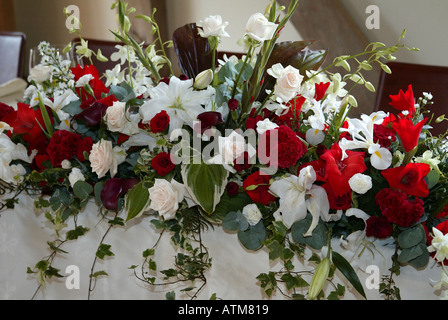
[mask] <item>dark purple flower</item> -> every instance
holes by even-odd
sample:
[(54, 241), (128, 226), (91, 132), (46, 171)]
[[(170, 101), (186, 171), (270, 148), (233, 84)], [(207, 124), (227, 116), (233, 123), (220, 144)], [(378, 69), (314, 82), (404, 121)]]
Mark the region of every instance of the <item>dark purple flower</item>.
[(139, 180), (134, 178), (128, 179), (124, 179), (114, 178), (108, 180), (105, 184), (101, 192), (101, 200), (105, 208), (112, 211), (118, 211), (118, 206), (119, 198), (137, 184), (138, 184)]

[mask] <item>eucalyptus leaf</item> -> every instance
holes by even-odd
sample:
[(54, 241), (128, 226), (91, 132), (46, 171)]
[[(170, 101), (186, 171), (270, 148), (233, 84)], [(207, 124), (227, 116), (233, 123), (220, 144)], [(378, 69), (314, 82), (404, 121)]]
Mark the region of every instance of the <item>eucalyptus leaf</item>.
[(309, 246), (314, 249), (319, 250), (325, 245), (327, 244), (328, 237), (327, 234), (327, 230), (324, 224), (320, 222), (313, 231), (312, 236), (308, 237), (303, 236), (308, 230), (312, 222), (312, 220), (309, 215), (307, 218), (298, 221), (294, 223), (291, 227), (291, 233), (293, 238), (296, 243), (300, 244), (304, 244)]
[(74, 195), (84, 201), (85, 200), (93, 193), (94, 189), (90, 184), (84, 181), (78, 181), (74, 184), (73, 189)]
[(243, 246), (248, 250), (255, 251), (261, 248), (266, 237), (266, 231), (262, 221), (260, 221), (257, 225), (251, 226), (245, 231), (240, 230), (238, 233), (238, 238)]
[(397, 239), (397, 241), (401, 249), (405, 249), (413, 247), (417, 245), (426, 239), (426, 236), (422, 226), (418, 225), (417, 227), (408, 229), (400, 233)]
[(412, 247), (402, 250), (398, 257), (398, 261), (403, 264), (408, 262), (412, 260), (417, 258), (424, 253), (424, 250), (426, 250), (426, 245), (424, 249), (419, 245)]
[(223, 228), (229, 231), (244, 231), (248, 229), (249, 228), (249, 224), (247, 220), (241, 212), (242, 211), (238, 211), (236, 212), (231, 212), (223, 219), (222, 224)]

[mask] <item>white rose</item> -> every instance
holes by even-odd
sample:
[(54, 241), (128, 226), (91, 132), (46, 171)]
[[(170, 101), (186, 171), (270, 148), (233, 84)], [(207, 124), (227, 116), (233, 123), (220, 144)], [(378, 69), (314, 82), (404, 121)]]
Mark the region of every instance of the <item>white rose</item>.
[(69, 181), (72, 188), (73, 188), (77, 181), (85, 181), (85, 179), (84, 175), (80, 169), (78, 168), (73, 168), (71, 171), (70, 175), (69, 173)]
[(372, 188), (372, 179), (370, 176), (358, 173), (358, 174), (353, 175), (349, 180), (349, 184), (352, 190), (357, 193), (360, 194), (364, 194)]
[(179, 203), (184, 200), (185, 191), (185, 187), (181, 184), (174, 180), (170, 182), (166, 180), (162, 179), (155, 179), (154, 186), (149, 189), (149, 193), (151, 202), (149, 208), (160, 213), (158, 214), (166, 220), (174, 219), (177, 211), (179, 208)]
[(228, 22), (223, 23), (222, 18), (220, 15), (213, 15), (213, 16), (206, 17), (203, 22), (202, 20), (197, 22), (197, 26), (201, 28), (203, 28), (198, 30), (198, 31), (201, 36), (205, 38), (212, 37), (230, 37), (230, 36), (224, 29), (228, 26)]
[(261, 13), (254, 13), (249, 19), (246, 26), (246, 35), (252, 39), (261, 42), (263, 42), (272, 38), (277, 28), (276, 24), (271, 22)]
[(249, 224), (253, 226), (254, 226), (259, 223), (262, 218), (262, 215), (256, 204), (248, 204), (250, 205), (246, 205), (243, 209), (243, 214), (246, 218), (247, 219)]
[(109, 170), (112, 177), (114, 177), (117, 172), (117, 161), (115, 157), (111, 141), (107, 141), (102, 139), (102, 140), (92, 146), (91, 152), (89, 156), (89, 160), (91, 164), (92, 171), (98, 175), (98, 179), (104, 177)]
[(51, 67), (49, 66), (39, 65), (32, 68), (28, 77), (28, 82), (34, 81), (37, 83), (42, 83), (45, 81), (49, 80), (51, 77)]
[(126, 115), (126, 104), (123, 102), (117, 101), (113, 103), (113, 105), (108, 108), (107, 107), (106, 113), (104, 117), (106, 121), (108, 129), (111, 131), (115, 132), (119, 132), (123, 129), (127, 122)]
[(257, 130), (258, 134), (262, 135), (264, 133), (269, 130), (271, 130), (279, 127), (277, 124), (271, 121), (267, 118), (267, 119), (258, 122), (257, 125)]
[(233, 164), (234, 160), (238, 158), (244, 154), (246, 145), (246, 142), (243, 136), (234, 131), (227, 137), (219, 137), (219, 145), (221, 153), (222, 154), (224, 163), (229, 164)]
[(274, 94), (284, 102), (288, 102), (289, 101), (296, 96), (299, 91), (304, 77), (301, 75), (299, 70), (291, 66), (286, 66), (288, 67), (284, 68), (278, 79), (274, 88)]

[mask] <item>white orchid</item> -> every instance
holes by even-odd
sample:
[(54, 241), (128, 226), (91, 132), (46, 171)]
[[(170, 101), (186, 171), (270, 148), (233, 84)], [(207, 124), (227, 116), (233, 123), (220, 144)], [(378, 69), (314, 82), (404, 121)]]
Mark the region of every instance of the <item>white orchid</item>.
[(327, 222), (331, 219), (329, 203), (326, 191), (321, 187), (313, 184), (316, 180), (316, 174), (312, 166), (308, 166), (300, 171), (299, 176), (292, 175), (272, 183), (270, 187), (270, 191), (280, 198), (280, 205), (278, 210), (274, 213), (274, 217), (278, 220), (282, 221), (288, 229), (297, 221), (305, 219), (309, 211), (312, 216), (312, 222), (310, 228), (303, 236), (311, 236), (321, 217)]
[(433, 235), (433, 238), (431, 244), (428, 248), (429, 253), (430, 252), (436, 252), (435, 257), (436, 261), (442, 262), (446, 259), (448, 258), (448, 234), (444, 235), (441, 231), (435, 228), (434, 227), (432, 231)]
[(374, 142), (374, 124), (381, 124), (386, 114), (383, 112), (378, 112), (370, 115), (370, 116), (363, 114), (360, 119), (354, 119), (348, 118), (347, 121), (349, 125), (347, 129), (341, 129), (341, 131), (346, 131), (352, 136), (353, 140), (348, 140), (345, 138), (341, 139), (339, 144), (345, 155), (345, 150), (362, 149), (366, 149), (371, 156), (370, 161), (373, 167), (379, 170), (384, 170), (390, 167), (392, 163), (392, 155), (389, 150)]

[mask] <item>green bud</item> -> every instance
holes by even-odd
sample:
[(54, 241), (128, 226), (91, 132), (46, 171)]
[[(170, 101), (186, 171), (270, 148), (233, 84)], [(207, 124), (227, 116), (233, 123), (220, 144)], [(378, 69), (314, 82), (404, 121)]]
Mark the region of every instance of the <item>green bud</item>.
[(311, 281), (310, 288), (308, 294), (308, 296), (310, 300), (314, 300), (318, 295), (321, 291), (329, 275), (331, 264), (330, 260), (327, 256), (325, 259), (320, 262), (315, 272)]
[(203, 71), (196, 76), (194, 84), (194, 88), (198, 89), (199, 90), (207, 88), (208, 85), (210, 85), (213, 79), (213, 71), (210, 69)]

